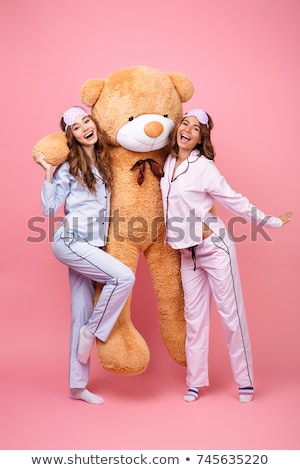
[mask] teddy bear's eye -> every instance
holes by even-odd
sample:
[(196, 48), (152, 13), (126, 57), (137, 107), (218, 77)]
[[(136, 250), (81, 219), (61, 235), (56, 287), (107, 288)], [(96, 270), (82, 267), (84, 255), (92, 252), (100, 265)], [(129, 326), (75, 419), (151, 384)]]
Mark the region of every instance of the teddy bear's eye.
[(130, 121), (134, 120), (134, 117), (132, 116), (131, 115), (128, 119), (128, 121)]
[(164, 114), (163, 117), (168, 118), (168, 114)]

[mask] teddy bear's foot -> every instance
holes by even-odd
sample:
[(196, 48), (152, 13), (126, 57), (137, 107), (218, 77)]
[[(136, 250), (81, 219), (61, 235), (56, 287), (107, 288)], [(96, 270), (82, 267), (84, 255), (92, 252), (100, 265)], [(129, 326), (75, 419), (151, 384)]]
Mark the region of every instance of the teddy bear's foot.
[(121, 375), (138, 375), (144, 372), (147, 368), (150, 358), (150, 354), (149, 349), (143, 337), (132, 326), (131, 328), (127, 326), (119, 329), (117, 334), (112, 333), (106, 343), (97, 340), (96, 343), (97, 354), (103, 367), (106, 371)]

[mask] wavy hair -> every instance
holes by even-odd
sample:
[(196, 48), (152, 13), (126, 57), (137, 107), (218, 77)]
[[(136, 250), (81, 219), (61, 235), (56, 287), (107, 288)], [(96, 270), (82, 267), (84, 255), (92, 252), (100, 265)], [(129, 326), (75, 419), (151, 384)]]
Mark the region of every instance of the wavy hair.
[[(91, 168), (90, 161), (83, 148), (72, 134), (70, 127), (65, 131), (66, 125), (62, 117), (60, 122), (60, 126), (62, 130), (66, 132), (67, 143), (69, 150), (67, 160), (69, 163), (69, 172), (77, 179), (79, 183), (84, 183), (90, 191), (94, 194), (96, 193), (96, 178)], [(112, 189), (113, 180), (112, 173), (111, 158), (109, 153), (106, 134), (100, 129), (98, 124), (93, 116), (89, 115), (89, 118), (95, 123), (98, 139), (95, 145), (95, 165), (103, 179), (108, 190)]]
[[(212, 130), (214, 126), (211, 116), (207, 113), (208, 119), (208, 126), (200, 123), (200, 128), (201, 142), (195, 146), (195, 149), (198, 149), (201, 155), (203, 155), (209, 159), (214, 161), (215, 155), (215, 151), (211, 139), (210, 135)], [(171, 150), (170, 152), (173, 157), (178, 157), (179, 148), (177, 142), (177, 132), (179, 127), (185, 119), (184, 115), (177, 123), (171, 135), (170, 140)]]

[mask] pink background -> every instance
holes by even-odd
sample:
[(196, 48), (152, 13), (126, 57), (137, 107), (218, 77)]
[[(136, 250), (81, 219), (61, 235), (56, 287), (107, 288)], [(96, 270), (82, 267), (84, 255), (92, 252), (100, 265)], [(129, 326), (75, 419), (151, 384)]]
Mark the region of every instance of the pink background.
[[(1, 246), (0, 417), (0, 445), (2, 449), (299, 449), (300, 439), (299, 392), (300, 388), (299, 241), (299, 84), (300, 4), (298, 0), (191, 0), (187, 2), (154, 0), (100, 1), (54, 0), (50, 2), (6, 0), (1, 2), (1, 142), (2, 164), (1, 193)], [(97, 407), (68, 399), (67, 380), (69, 320), (69, 295), (66, 269), (54, 259), (48, 242), (28, 244), (28, 219), (41, 215), (40, 192), (43, 177), (42, 170), (31, 161), (31, 148), (41, 137), (58, 130), (59, 115), (64, 108), (79, 102), (79, 90), (85, 79), (97, 77), (104, 78), (115, 70), (134, 65), (145, 65), (168, 71), (184, 72), (195, 85), (195, 97), (183, 107), (201, 106), (211, 113), (215, 121), (214, 140), (217, 152), (216, 162), (231, 184), (267, 213), (278, 215), (290, 209), (295, 211), (293, 221), (282, 229), (268, 231), (273, 241), (250, 241), (248, 225), (242, 229), (248, 234), (247, 240), (237, 245), (255, 362), (256, 388), (255, 401), (243, 406), (238, 401), (217, 313), (213, 306), (210, 363), (211, 386), (203, 390), (200, 400), (193, 404), (185, 404), (181, 398), (185, 390), (185, 370), (170, 359), (160, 339), (156, 303), (148, 271), (142, 257), (139, 266), (132, 305), (134, 322), (145, 337), (151, 350), (151, 361), (145, 374), (134, 377), (116, 376), (103, 371), (95, 355), (92, 366), (90, 388), (105, 397), (104, 405)], [(226, 218), (229, 214), (219, 207), (217, 211)]]

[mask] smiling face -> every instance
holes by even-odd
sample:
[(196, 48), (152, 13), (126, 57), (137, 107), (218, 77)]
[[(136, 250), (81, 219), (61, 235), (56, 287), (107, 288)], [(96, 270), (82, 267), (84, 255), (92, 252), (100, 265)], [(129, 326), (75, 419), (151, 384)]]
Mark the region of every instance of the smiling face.
[(189, 116), (184, 118), (182, 122), (179, 126), (177, 132), (177, 143), (179, 148), (179, 152), (186, 152), (190, 153), (196, 146), (196, 145), (201, 143), (201, 137), (200, 124), (198, 120), (195, 116)]
[(86, 147), (95, 145), (98, 139), (98, 137), (95, 123), (93, 121), (89, 116), (79, 116), (74, 119), (74, 124), (70, 126), (72, 133), (74, 137), (82, 146)]

